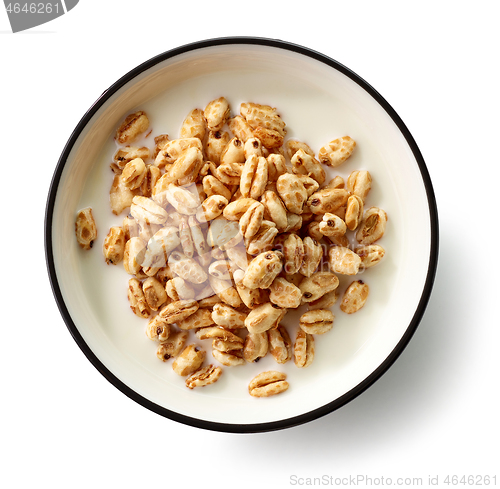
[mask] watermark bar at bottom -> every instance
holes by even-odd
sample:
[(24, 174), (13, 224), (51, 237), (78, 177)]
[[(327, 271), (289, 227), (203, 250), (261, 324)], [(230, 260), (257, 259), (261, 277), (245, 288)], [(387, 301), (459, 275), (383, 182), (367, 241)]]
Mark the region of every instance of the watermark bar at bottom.
[(416, 487), (426, 487), (437, 486), (441, 487), (464, 486), (497, 486), (497, 475), (427, 475), (423, 477), (396, 477), (357, 475), (338, 477), (324, 474), (326, 475), (315, 477), (304, 477), (297, 475), (290, 475), (288, 483), (292, 486), (327, 486), (340, 487), (353, 486), (364, 487), (383, 486)]

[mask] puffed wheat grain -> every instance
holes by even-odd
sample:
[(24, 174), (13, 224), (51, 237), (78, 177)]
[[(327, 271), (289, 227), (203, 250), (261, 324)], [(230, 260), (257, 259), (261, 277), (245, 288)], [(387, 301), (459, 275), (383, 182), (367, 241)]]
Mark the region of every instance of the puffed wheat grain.
[(157, 350), (157, 355), (162, 361), (166, 361), (171, 358), (176, 357), (183, 349), (188, 337), (188, 331), (178, 331), (167, 338), (169, 339), (162, 340)]
[(332, 167), (337, 167), (350, 157), (357, 143), (349, 136), (345, 136), (343, 137), (332, 141), (319, 150), (319, 159), (322, 163)]
[(287, 376), (285, 373), (273, 371), (266, 371), (253, 378), (248, 387), (250, 395), (257, 397), (267, 397), (281, 393), (285, 391), (289, 388), (289, 383), (285, 380)]
[(189, 375), (194, 372), (199, 368), (200, 368), (206, 356), (206, 352), (195, 345), (191, 344), (185, 348), (179, 356), (174, 361), (172, 365), (174, 372), (181, 376), (185, 376)]
[(296, 340), (294, 344), (294, 362), (297, 367), (301, 368), (305, 368), (309, 366), (312, 362), (314, 358), (315, 352), (315, 342), (313, 336), (300, 329), (297, 333)]
[(348, 314), (352, 314), (356, 312), (364, 306), (368, 297), (369, 293), (369, 289), (368, 285), (361, 280), (359, 280), (351, 283), (346, 290), (344, 294), (340, 305), (340, 309), (344, 312)]
[(307, 312), (303, 314), (300, 318), (299, 325), (302, 330), (309, 334), (323, 334), (331, 330), (333, 326), (334, 319), (334, 315), (330, 310), (322, 309), (315, 309)]
[(380, 239), (384, 235), (387, 221), (387, 215), (385, 211), (377, 207), (370, 207), (365, 213), (362, 221), (356, 234), (356, 240), (362, 245), (369, 245)]
[(92, 248), (94, 242), (97, 237), (97, 229), (91, 208), (87, 206), (87, 208), (80, 210), (77, 215), (75, 223), (75, 231), (77, 239), (79, 246), (85, 250), (88, 250)]
[(133, 141), (141, 134), (146, 131), (149, 126), (149, 121), (147, 116), (144, 111), (138, 111), (138, 112), (128, 115), (120, 126), (117, 130), (115, 138), (121, 144), (129, 143)]
[(222, 374), (222, 369), (219, 367), (215, 367), (211, 364), (198, 370), (191, 375), (186, 379), (186, 385), (188, 388), (193, 389), (196, 387), (201, 387), (209, 385), (215, 383), (219, 379)]

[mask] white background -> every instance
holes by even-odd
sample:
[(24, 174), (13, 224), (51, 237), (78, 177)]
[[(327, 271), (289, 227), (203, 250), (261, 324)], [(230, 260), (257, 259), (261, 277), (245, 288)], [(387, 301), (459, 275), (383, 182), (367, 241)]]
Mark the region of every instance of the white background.
[[(299, 4), (255, 0), (251, 2), (172, 2), (156, 0), (81, 0), (74, 10), (52, 22), (22, 33), (11, 34), (6, 12), (0, 9), (1, 169), (3, 175), (1, 249), (3, 277), (0, 370), (2, 393), (0, 425), (0, 486), (5, 488), (174, 487), (195, 485), (212, 488), (290, 487), (294, 482), (308, 482), (305, 478), (364, 476), (375, 478), (421, 477), (425, 487), (429, 476), (496, 475), (499, 486), (499, 353), (497, 201), (500, 181), (499, 132), (500, 95), (498, 14), (494, 1), (476, 1), (467, 8), (463, 2), (439, 1), (310, 1)], [(80, 118), (105, 89), (135, 66), (160, 53), (191, 41), (233, 35), (279, 38), (317, 50), (348, 66), (378, 90), (401, 116), (420, 147), (429, 170), (437, 197), (440, 223), (440, 259), (433, 294), (419, 329), (394, 366), (366, 392), (339, 410), (312, 423), (270, 434), (238, 435), (198, 430), (163, 418), (136, 404), (107, 382), (86, 359), (67, 330), (54, 301), (45, 266), (43, 235), (45, 204), (52, 175), (64, 145)]]

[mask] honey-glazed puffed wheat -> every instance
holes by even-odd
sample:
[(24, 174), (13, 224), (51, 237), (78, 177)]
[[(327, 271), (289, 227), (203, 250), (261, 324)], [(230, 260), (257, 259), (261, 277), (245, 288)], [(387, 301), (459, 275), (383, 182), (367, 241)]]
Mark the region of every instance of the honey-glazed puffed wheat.
[[(348, 174), (330, 175), (330, 168), (340, 167), (352, 155), (357, 143), (349, 136), (332, 139), (316, 152), (306, 141), (287, 138), (287, 128), (278, 108), (252, 101), (241, 103), (237, 114), (226, 97), (217, 95), (202, 108), (191, 108), (178, 128), (167, 129), (180, 137), (169, 138), (167, 132), (153, 135), (154, 145), (148, 148), (150, 118), (140, 110), (126, 116), (115, 132), (116, 149), (110, 165), (113, 177), (109, 194), (110, 211), (121, 218), (119, 225), (111, 227), (102, 247), (106, 264), (123, 263), (124, 271), (129, 275), (127, 291), (130, 307), (136, 316), (147, 319), (146, 337), (158, 343), (156, 355), (163, 363), (173, 358), (172, 370), (185, 379), (187, 389), (215, 384), (225, 368), (257, 362), (269, 353), (279, 365), (292, 360), (298, 369), (310, 366), (315, 356), (315, 335), (325, 335), (333, 328), (334, 317), (332, 306), (349, 315), (364, 307), (370, 290), (365, 280), (355, 280), (343, 291), (338, 275), (354, 276), (380, 263), (386, 252), (377, 242), (385, 235), (387, 212), (371, 204), (372, 176), (368, 170), (350, 168)], [(247, 386), (251, 397), (269, 397), (289, 389), (285, 372), (267, 371), (256, 376)], [(76, 221), (77, 244), (88, 251), (98, 235), (90, 207), (79, 212)], [(288, 311), (298, 311), (300, 320), (286, 324)], [(209, 349), (212, 359), (203, 367)]]

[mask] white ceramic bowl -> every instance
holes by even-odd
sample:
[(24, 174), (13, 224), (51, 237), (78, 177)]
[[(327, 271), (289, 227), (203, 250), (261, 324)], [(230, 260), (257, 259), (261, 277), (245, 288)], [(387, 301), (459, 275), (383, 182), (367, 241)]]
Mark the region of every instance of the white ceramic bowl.
[[(46, 218), (46, 256), (55, 298), (71, 334), (89, 360), (111, 383), (140, 404), (165, 417), (197, 427), (228, 432), (254, 432), (280, 429), (307, 422), (333, 411), (359, 395), (391, 366), (412, 336), (422, 316), (430, 294), (437, 264), (438, 230), (436, 207), (431, 181), (418, 147), (402, 121), (382, 96), (350, 70), (331, 59), (303, 47), (275, 40), (255, 38), (221, 38), (190, 44), (162, 54), (137, 67), (104, 92), (75, 128), (58, 162), (48, 198)], [(353, 156), (334, 173), (347, 177), (355, 169), (369, 169), (374, 181), (367, 203), (386, 209), (390, 220), (381, 243), (386, 250), (384, 261), (361, 276), (370, 285), (370, 296), (363, 310), (348, 316), (334, 306), (335, 326), (328, 334), (316, 338), (316, 355), (312, 366), (301, 370), (291, 362), (279, 366), (269, 354), (258, 363), (226, 369), (220, 380), (212, 386), (191, 391), (169, 366), (155, 358), (156, 345), (144, 336), (145, 322), (130, 313), (126, 296), (128, 276), (121, 266), (105, 266), (101, 249), (103, 239), (111, 225), (120, 225), (123, 215), (118, 218), (110, 212), (108, 198), (112, 175), (108, 166), (116, 147), (111, 137), (126, 113), (143, 108), (149, 115), (154, 135), (167, 133), (176, 138), (183, 119), (193, 107), (203, 108), (210, 100), (225, 95), (236, 113), (241, 102), (249, 101), (276, 106), (287, 125), (287, 137), (304, 140), (316, 151), (329, 140), (348, 134), (358, 142)], [(248, 381), (256, 374), (269, 368), (287, 372), (290, 389), (276, 397), (253, 399), (247, 392)], [(74, 223), (77, 209), (92, 206), (100, 237), (91, 251), (82, 251), (75, 242)], [(288, 314), (284, 321), (294, 336), (298, 315)], [(341, 277), (341, 287), (348, 285), (350, 277)]]

